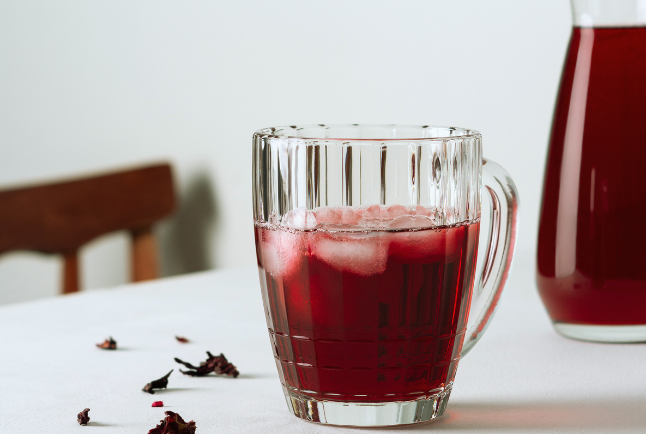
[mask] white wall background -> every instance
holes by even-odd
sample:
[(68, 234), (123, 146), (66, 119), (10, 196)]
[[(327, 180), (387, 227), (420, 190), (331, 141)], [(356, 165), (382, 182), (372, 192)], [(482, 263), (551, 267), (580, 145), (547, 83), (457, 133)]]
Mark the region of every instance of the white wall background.
[[(260, 127), (309, 123), (396, 123), (450, 125), (474, 128), (483, 132), (485, 155), (503, 165), (517, 182), (522, 203), (519, 253), (533, 254), (545, 154), (554, 101), (571, 24), (568, 0), (424, 0), (228, 1), (114, 0), (98, 2), (78, 1), (0, 0), (0, 188), (168, 158), (174, 164), (181, 207), (176, 216), (159, 226), (164, 274), (255, 263), (251, 211), (251, 133)], [(0, 304), (57, 294), (60, 276), (60, 259), (22, 252), (0, 255)], [(98, 239), (83, 250), (84, 285), (89, 289), (127, 282), (127, 237), (121, 233)]]

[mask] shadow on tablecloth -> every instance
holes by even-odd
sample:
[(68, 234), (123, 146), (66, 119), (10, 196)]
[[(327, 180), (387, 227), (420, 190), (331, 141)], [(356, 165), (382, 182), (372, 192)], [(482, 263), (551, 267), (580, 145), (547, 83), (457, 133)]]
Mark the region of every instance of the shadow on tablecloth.
[(433, 422), (422, 425), (409, 427), (405, 430), (422, 431), (472, 431), (545, 432), (570, 430), (579, 432), (596, 431), (621, 432), (625, 430), (646, 429), (646, 396), (614, 399), (610, 397), (546, 402), (542, 401), (496, 402), (485, 403), (471, 402), (462, 402), (450, 403), (444, 416)]

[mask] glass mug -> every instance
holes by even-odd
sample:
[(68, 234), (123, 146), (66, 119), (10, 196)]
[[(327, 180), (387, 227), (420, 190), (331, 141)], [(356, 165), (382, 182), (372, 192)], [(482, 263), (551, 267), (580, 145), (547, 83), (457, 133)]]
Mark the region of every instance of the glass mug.
[[(379, 426), (419, 423), (441, 416), (446, 407), (460, 358), (479, 340), (491, 320), (509, 271), (516, 237), (518, 194), (513, 182), (501, 166), (482, 158), (480, 133), (473, 130), (444, 127), (354, 124), (276, 127), (258, 130), (253, 138), (253, 201), (257, 257), (265, 314), (280, 379), (290, 412), (305, 420), (336, 425)], [(483, 180), (492, 202), (490, 232), (484, 265), (473, 292), (479, 238), (481, 189)], [(469, 315), (471, 301), (481, 309)]]

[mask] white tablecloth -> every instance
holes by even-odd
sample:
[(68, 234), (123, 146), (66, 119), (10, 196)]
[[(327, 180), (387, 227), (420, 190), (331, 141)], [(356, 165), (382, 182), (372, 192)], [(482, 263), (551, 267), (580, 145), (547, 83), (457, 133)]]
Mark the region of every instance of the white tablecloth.
[[(193, 275), (0, 307), (0, 433), (65, 433), (87, 431), (107, 433), (145, 433), (163, 418), (164, 409), (196, 421), (199, 433), (366, 433), (362, 430), (315, 425), (298, 419), (288, 413), (277, 376), (265, 326), (256, 269), (244, 268)], [(532, 258), (520, 256), (494, 322), (476, 348), (461, 363), (446, 414), (436, 421), (415, 427), (382, 429), (378, 432), (418, 431), (478, 433), (527, 432), (644, 433), (646, 429), (646, 345), (608, 345), (577, 342), (560, 337), (553, 331), (535, 290)], [(222, 352), (240, 369), (240, 378), (193, 378), (180, 374), (174, 356), (195, 363), (205, 359), (205, 351)], [(140, 390), (148, 382), (160, 377), (173, 368), (168, 389), (149, 395)], [(95, 344), (112, 335), (119, 344), (118, 351), (99, 350)], [(75, 415), (89, 406), (91, 421), (88, 426), (78, 426)], [(173, 336), (188, 336), (191, 344), (179, 344)], [(152, 401), (163, 400), (165, 408), (151, 408)]]

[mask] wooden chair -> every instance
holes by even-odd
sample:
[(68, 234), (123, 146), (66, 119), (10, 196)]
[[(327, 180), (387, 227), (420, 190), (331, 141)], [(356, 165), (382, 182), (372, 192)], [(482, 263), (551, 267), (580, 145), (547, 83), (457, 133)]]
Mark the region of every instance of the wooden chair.
[(55, 183), (0, 191), (0, 254), (8, 251), (27, 250), (51, 254), (60, 254), (64, 255), (63, 293), (75, 292), (79, 290), (78, 252), (80, 247), (99, 236), (119, 230), (128, 230), (132, 236), (131, 275), (133, 282), (158, 278), (158, 266), (155, 237), (152, 231), (152, 224), (174, 211), (175, 203), (171, 168), (169, 164), (160, 164), (135, 169)]

